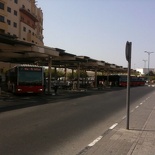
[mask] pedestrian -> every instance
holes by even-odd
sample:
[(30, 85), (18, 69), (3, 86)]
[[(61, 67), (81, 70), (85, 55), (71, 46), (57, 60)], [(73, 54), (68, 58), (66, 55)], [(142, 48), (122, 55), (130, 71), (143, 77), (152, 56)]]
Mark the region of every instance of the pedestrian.
[(57, 94), (58, 86), (57, 82), (55, 82), (54, 85), (54, 90), (55, 96)]

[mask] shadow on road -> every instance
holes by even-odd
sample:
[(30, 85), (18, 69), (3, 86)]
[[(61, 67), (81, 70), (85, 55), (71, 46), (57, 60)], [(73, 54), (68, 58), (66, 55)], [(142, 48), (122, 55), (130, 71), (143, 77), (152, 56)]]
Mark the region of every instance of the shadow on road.
[(59, 91), (57, 95), (52, 94), (54, 93), (48, 94), (44, 94), (40, 95), (34, 94), (30, 94), (14, 95), (10, 93), (4, 93), (4, 94), (0, 96), (0, 112), (3, 112), (18, 109), (24, 108), (41, 105), (46, 104), (51, 104), (56, 103), (63, 100), (68, 100), (77, 98), (81, 97), (88, 96), (105, 93), (112, 91), (118, 91), (126, 88), (108, 88), (106, 89), (97, 89), (87, 90), (69, 91), (71, 90), (63, 91)]

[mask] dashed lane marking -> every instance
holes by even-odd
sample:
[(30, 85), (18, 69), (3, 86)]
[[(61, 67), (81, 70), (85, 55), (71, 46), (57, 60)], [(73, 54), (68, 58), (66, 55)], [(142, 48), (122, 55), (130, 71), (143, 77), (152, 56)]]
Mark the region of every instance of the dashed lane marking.
[(123, 120), (127, 117), (125, 116), (123, 116), (122, 119)]
[(99, 137), (94, 140), (94, 141), (87, 145), (90, 147), (94, 146), (98, 141), (102, 139), (103, 136), (99, 136)]
[(111, 130), (115, 128), (118, 124), (119, 123), (116, 123), (112, 125), (109, 129)]

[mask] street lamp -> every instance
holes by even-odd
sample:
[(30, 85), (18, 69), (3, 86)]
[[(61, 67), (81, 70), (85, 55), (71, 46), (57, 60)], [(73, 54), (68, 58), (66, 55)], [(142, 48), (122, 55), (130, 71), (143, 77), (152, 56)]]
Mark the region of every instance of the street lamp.
[(146, 68), (146, 64), (147, 60), (143, 60), (144, 62), (144, 68)]
[(150, 54), (155, 53), (153, 52), (143, 51), (148, 54), (148, 82), (150, 80), (149, 77), (149, 68), (150, 58)]

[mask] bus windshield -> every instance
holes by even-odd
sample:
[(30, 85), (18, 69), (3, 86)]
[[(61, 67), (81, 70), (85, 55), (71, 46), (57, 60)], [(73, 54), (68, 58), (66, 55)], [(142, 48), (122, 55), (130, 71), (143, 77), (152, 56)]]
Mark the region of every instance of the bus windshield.
[(18, 84), (21, 85), (38, 85), (42, 84), (43, 79), (42, 78), (42, 71), (27, 70), (19, 70), (18, 75)]

